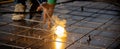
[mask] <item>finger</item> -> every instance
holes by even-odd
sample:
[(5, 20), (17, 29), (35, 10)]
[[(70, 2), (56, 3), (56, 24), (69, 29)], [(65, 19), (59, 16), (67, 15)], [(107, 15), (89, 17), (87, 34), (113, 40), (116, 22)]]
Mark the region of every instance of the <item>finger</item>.
[(40, 11), (42, 8), (39, 6), (36, 11)]

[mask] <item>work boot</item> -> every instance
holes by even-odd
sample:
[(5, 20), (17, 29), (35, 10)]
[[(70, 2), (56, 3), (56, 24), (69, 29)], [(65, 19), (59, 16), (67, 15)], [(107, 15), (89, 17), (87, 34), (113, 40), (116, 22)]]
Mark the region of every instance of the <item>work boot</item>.
[[(25, 12), (25, 6), (20, 3), (21, 4), (17, 4), (16, 3), (14, 12)], [(25, 18), (25, 14), (13, 14), (12, 20), (23, 20)]]

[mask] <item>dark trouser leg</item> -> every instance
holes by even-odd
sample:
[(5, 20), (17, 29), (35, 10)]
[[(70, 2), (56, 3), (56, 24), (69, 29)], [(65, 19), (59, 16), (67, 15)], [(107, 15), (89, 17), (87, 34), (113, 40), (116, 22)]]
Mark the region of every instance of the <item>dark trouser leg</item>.
[[(30, 9), (30, 12), (36, 12), (37, 8), (39, 5), (38, 1), (41, 2), (39, 3), (46, 2), (48, 1), (46, 0), (40, 0), (36, 1), (38, 0), (31, 0), (32, 4), (33, 4)], [(30, 13), (30, 17), (29, 17), (31, 20), (34, 15), (34, 13)], [(40, 15), (43, 11), (39, 11)]]
[(25, 1), (27, 0), (15, 0), (15, 2), (13, 3), (17, 4), (21, 3), (21, 4), (25, 5)]
[[(39, 5), (40, 4), (36, 1), (38, 0), (31, 0), (32, 4), (31, 9), (30, 7), (30, 12), (36, 12), (36, 10)], [(29, 16), (30, 20), (34, 15), (36, 13), (30, 13), (30, 18)]]

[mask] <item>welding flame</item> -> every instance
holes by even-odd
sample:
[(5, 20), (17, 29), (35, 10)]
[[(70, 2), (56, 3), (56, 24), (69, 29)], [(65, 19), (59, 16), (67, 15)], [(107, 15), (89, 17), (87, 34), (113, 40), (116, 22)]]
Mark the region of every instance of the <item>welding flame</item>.
[(52, 26), (52, 31), (59, 37), (65, 37), (66, 36), (66, 32), (65, 28), (66, 24), (66, 20), (62, 20), (57, 17), (58, 16), (53, 16), (54, 24), (53, 28)]
[(61, 42), (64, 42), (67, 36), (67, 33), (65, 29), (66, 25), (66, 20), (63, 20), (62, 18), (62, 20), (57, 17), (58, 16), (54, 16), (52, 17), (54, 21), (54, 25), (51, 30), (53, 31), (53, 32), (56, 36), (55, 40), (60, 42), (56, 42), (55, 43), (55, 49), (64, 49), (64, 46), (66, 46), (62, 43)]
[(64, 36), (65, 32), (65, 31), (64, 27), (60, 26), (57, 26), (56, 29), (55, 34), (60, 37), (60, 36)]

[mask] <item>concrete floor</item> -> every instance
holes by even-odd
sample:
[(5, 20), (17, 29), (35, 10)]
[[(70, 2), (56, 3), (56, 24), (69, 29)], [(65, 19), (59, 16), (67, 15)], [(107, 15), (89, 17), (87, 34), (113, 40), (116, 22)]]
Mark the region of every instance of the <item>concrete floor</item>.
[[(16, 22), (11, 20), (11, 18), (12, 14), (4, 14), (0, 13), (0, 49), (26, 49), (24, 48), (31, 49), (120, 49), (120, 30), (119, 32), (120, 26), (120, 8), (111, 4), (100, 2), (81, 1), (80, 1), (76, 1), (72, 2), (63, 4), (56, 5), (55, 11), (54, 15), (59, 16), (59, 18), (67, 20), (66, 29), (68, 33), (67, 32), (67, 37), (63, 38), (59, 38), (62, 40), (56, 40), (55, 35), (51, 33), (44, 28), (41, 28), (41, 26), (44, 26), (39, 22), (41, 22), (40, 17), (35, 17), (32, 19), (33, 21), (29, 20), (31, 19), (26, 19), (30, 16), (28, 15), (27, 14), (27, 18), (23, 21)], [(5, 4), (0, 6), (0, 12), (13, 11), (14, 9), (14, 4), (12, 3), (8, 4)], [(81, 7), (84, 7), (84, 10), (82, 11), (81, 12)], [(28, 8), (29, 10), (29, 7)]]

